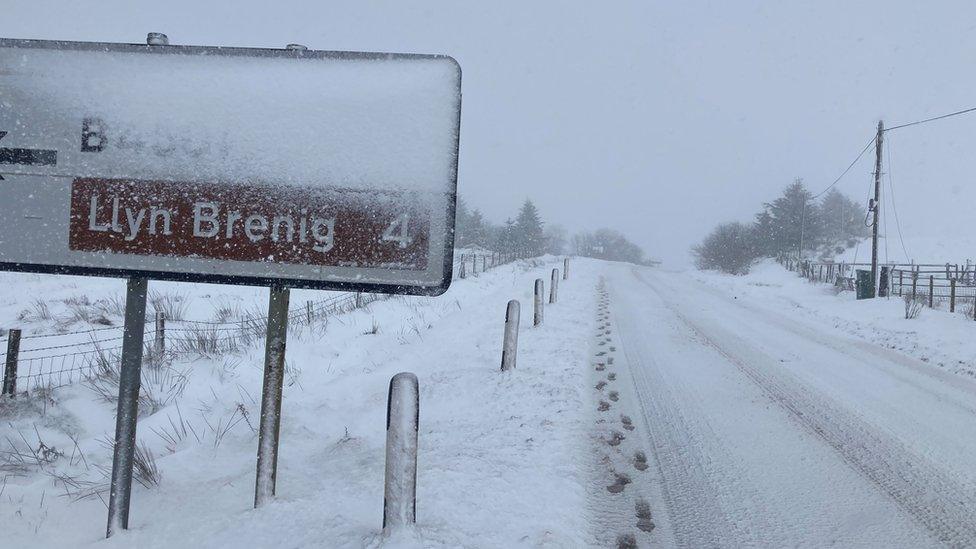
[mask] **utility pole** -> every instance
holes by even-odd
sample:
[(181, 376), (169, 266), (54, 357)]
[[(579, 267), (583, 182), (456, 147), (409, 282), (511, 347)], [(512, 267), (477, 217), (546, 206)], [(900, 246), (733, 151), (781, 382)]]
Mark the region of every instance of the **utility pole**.
[(878, 125), (876, 141), (876, 156), (874, 196), (873, 203), (872, 244), (872, 262), (871, 266), (872, 286), (872, 293), (871, 297), (877, 297), (878, 279), (878, 236), (880, 212), (881, 203), (880, 199), (882, 155), (884, 128), (883, 121), (879, 121)]

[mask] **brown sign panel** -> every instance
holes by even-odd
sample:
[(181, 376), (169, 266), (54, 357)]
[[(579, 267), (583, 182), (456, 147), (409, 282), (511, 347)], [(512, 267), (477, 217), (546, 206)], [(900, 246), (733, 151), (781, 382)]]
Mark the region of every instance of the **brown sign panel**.
[(77, 178), (71, 184), (69, 250), (78, 251), (308, 265), (423, 270), (428, 266), (429, 213), (423, 206), (424, 202), (401, 193), (325, 190), (289, 186), (253, 185)]

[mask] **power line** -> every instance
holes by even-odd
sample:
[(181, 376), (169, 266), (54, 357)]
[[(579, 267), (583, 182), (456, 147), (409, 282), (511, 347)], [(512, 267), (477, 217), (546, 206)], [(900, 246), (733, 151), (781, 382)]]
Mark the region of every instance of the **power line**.
[(946, 118), (976, 111), (976, 107), (974, 107), (926, 119), (904, 124), (887, 128), (883, 131), (888, 132), (897, 129), (921, 124)]
[(910, 256), (905, 245), (895, 202), (891, 172), (891, 161), (890, 138), (885, 144), (887, 151), (886, 159), (888, 166), (888, 171), (887, 175), (889, 190), (889, 195), (901, 246), (905, 255), (905, 260), (911, 260)]
[(811, 197), (811, 200), (816, 199), (823, 195), (841, 181), (860, 159), (875, 141), (876, 137), (872, 137), (867, 143), (857, 156), (839, 176), (828, 186), (819, 193)]

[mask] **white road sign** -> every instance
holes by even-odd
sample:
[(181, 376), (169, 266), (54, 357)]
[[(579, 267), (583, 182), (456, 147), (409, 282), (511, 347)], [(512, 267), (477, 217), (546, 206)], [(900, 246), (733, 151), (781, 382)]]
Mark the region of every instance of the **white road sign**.
[(437, 294), (450, 284), (460, 113), (460, 69), (453, 59), (443, 56), (177, 46), (158, 46), (0, 39), (0, 260), (0, 269), (253, 284)]

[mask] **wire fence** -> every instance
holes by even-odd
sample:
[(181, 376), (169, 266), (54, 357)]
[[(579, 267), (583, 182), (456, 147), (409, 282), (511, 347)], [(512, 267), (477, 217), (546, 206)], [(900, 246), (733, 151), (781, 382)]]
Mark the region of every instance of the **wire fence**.
[[(22, 345), (13, 357), (17, 391), (49, 390), (85, 381), (110, 367), (117, 367), (120, 360), (124, 326), (99, 327), (53, 334), (23, 334), (19, 339)], [(267, 316), (244, 312), (234, 319), (222, 320), (167, 319), (157, 314), (156, 318), (147, 318), (147, 328), (143, 335), (145, 357), (171, 359), (183, 356), (216, 356), (237, 351), (264, 340), (267, 328)], [(288, 316), (289, 331), (306, 329), (329, 317), (346, 314), (380, 300), (390, 299), (391, 294), (345, 292), (292, 306)], [(488, 252), (456, 254), (452, 275), (459, 280), (474, 276), (521, 258), (523, 254)], [(0, 338), (0, 363), (8, 364), (9, 337)]]
[[(976, 320), (976, 264), (968, 260), (964, 263), (947, 263), (911, 264), (888, 263), (879, 265), (879, 297), (896, 297), (909, 300), (936, 309), (943, 308), (951, 312), (963, 312)], [(789, 257), (782, 257), (778, 260), (788, 269), (813, 282), (832, 284), (842, 291), (846, 290), (855, 291), (856, 270), (870, 270), (871, 263), (817, 262)]]

